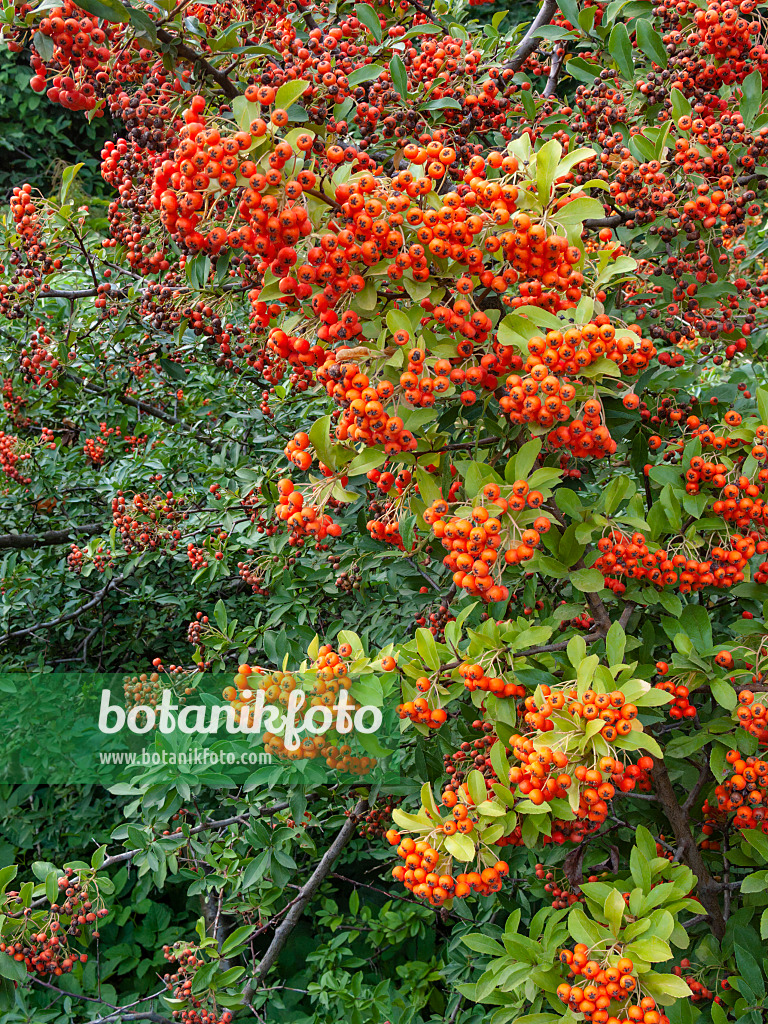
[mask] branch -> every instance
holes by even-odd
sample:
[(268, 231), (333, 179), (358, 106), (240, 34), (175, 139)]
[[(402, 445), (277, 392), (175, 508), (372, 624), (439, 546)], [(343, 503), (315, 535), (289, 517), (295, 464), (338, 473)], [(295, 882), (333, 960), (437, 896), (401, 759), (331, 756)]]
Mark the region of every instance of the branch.
[(198, 67), (202, 73), (213, 80), (222, 90), (228, 98), (232, 99), (240, 95), (240, 91), (227, 75), (213, 67), (204, 57), (185, 43), (177, 39), (163, 28), (157, 28), (157, 39), (172, 47), (178, 57), (189, 61)]
[(712, 776), (709, 762), (708, 755), (703, 765), (702, 765), (698, 779), (690, 793), (683, 803), (682, 808), (683, 812), (687, 815), (695, 803), (703, 788)]
[(689, 866), (696, 876), (698, 881), (697, 895), (707, 914), (713, 933), (719, 941), (723, 938), (725, 931), (725, 922), (718, 897), (719, 886), (714, 880), (706, 866), (689, 827), (688, 812), (679, 804), (666, 767), (662, 759), (654, 757), (654, 765), (651, 773), (659, 799), (663, 806), (677, 841), (681, 860)]
[(0, 549), (19, 549), (40, 548), (70, 542), (75, 535), (93, 536), (104, 529), (103, 524), (97, 523), (92, 523), (73, 527), (63, 530), (52, 530), (37, 534), (27, 533), (0, 535)]
[(539, 37), (537, 33), (541, 27), (550, 23), (558, 8), (557, 0), (544, 0), (543, 4), (512, 57), (503, 67), (515, 71), (519, 71), (527, 58), (537, 48)]
[(124, 580), (124, 575), (118, 575), (111, 580), (87, 602), (71, 612), (64, 614), (53, 620), (20, 630), (4, 634), (0, 639), (0, 645), (8, 641), (52, 628), (63, 623), (77, 618), (82, 614), (99, 604), (109, 591), (115, 586)]
[(548, 78), (543, 94), (545, 98), (551, 97), (555, 92), (557, 84), (563, 65), (565, 50), (562, 46), (554, 50), (551, 60)]
[[(573, 637), (571, 637), (567, 640), (560, 641), (550, 644), (531, 648), (515, 653), (515, 657), (519, 658), (565, 650)], [(585, 643), (589, 645), (605, 638), (603, 634), (599, 632), (597, 633), (587, 634), (584, 638)]]
[(331, 207), (337, 210), (341, 210), (341, 204), (331, 197), (319, 190), (310, 188), (303, 188), (303, 192), (312, 196), (324, 202)]
[(368, 809), (367, 797), (361, 799), (318, 864), (310, 878), (302, 888), (289, 913), (276, 931), (271, 943), (261, 960), (255, 973), (246, 986), (243, 995), (243, 1005), (250, 1006), (256, 987), (265, 977), (274, 964), (307, 905), (331, 871), (334, 863), (344, 848), (356, 832), (359, 817)]
[(583, 223), (585, 229), (599, 229), (605, 227), (617, 227), (629, 220), (634, 219), (637, 215), (637, 211), (633, 210), (620, 211), (612, 215), (601, 218), (588, 218)]
[[(234, 824), (249, 824), (249, 816), (238, 815), (225, 819), (205, 823), (191, 829), (188, 835), (190, 836), (198, 834), (204, 831), (227, 827)], [(101, 866), (101, 870), (119, 863), (130, 860), (143, 850), (139, 849), (132, 849), (105, 858)], [(259, 816), (267, 816), (289, 807), (289, 803), (285, 803), (274, 805), (259, 812)], [(179, 838), (184, 840), (189, 837), (179, 832)]]

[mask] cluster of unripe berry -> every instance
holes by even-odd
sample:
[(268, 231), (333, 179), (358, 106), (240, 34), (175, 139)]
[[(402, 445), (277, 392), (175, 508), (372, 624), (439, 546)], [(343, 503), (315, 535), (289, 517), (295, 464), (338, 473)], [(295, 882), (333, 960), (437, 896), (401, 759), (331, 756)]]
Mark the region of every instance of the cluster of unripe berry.
[[(171, 665), (169, 668), (170, 678), (164, 681), (158, 671), (123, 677), (123, 692), (126, 711), (138, 707), (147, 706), (153, 708), (160, 705), (164, 691), (169, 688), (173, 695), (174, 702), (182, 706), (186, 704), (190, 695), (194, 692), (192, 687), (185, 685), (190, 671)], [(138, 716), (140, 726), (145, 712), (140, 712)], [(158, 727), (156, 721), (152, 728)]]
[[(360, 820), (360, 825), (358, 833), (361, 837), (372, 839), (380, 839), (384, 837), (391, 822), (392, 811), (402, 803), (404, 797), (393, 795), (386, 795), (379, 798)], [(345, 816), (349, 815), (352, 811), (346, 810)]]

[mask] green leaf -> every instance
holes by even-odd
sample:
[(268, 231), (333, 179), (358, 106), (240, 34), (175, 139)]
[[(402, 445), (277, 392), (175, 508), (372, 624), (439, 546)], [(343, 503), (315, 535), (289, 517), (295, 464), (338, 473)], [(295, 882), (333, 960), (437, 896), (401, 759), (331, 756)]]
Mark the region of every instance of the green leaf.
[(641, 18), (636, 21), (636, 38), (641, 51), (663, 69), (667, 67), (668, 58), (661, 35), (654, 29), (649, 21)]
[(603, 575), (598, 569), (589, 568), (575, 570), (569, 573), (569, 578), (573, 587), (582, 592), (591, 593), (598, 592), (603, 589), (605, 582)]
[(133, 7), (129, 10), (130, 18), (130, 22), (136, 31), (137, 36), (146, 36), (154, 45), (157, 41), (157, 29), (153, 20), (145, 10)]
[(651, 963), (666, 962), (672, 958), (672, 951), (668, 943), (657, 937), (651, 936), (637, 939), (629, 945), (627, 954), (630, 958), (634, 955), (641, 959)]
[(52, 59), (54, 51), (54, 47), (52, 39), (48, 36), (37, 30), (33, 35), (31, 41), (39, 56), (46, 62)]
[(4, 893), (9, 883), (16, 877), (18, 870), (18, 865), (8, 865), (0, 870), (0, 894)]
[(100, 19), (115, 23), (128, 23), (130, 20), (130, 10), (119, 0), (85, 0), (81, 4), (78, 0), (78, 6)]
[[(443, 97), (426, 102), (420, 106), (418, 110), (425, 111), (432, 111), (444, 109), (462, 109), (460, 103), (455, 99), (451, 97)], [(523, 96), (528, 95), (524, 93)]]
[(630, 852), (630, 868), (632, 877), (637, 886), (646, 891), (650, 889), (652, 883), (652, 879), (649, 861), (643, 852), (638, 846), (634, 846)]
[(228, 620), (226, 607), (222, 599), (219, 599), (216, 603), (214, 609), (214, 618), (218, 627), (222, 633), (226, 633), (227, 623)]
[(355, 7), (355, 14), (359, 21), (363, 23), (370, 30), (377, 42), (381, 43), (382, 35), (382, 30), (381, 23), (378, 16), (372, 7), (367, 4), (357, 4)]
[(392, 58), (389, 64), (390, 75), (395, 88), (403, 100), (407, 100), (408, 96), (407, 85), (407, 75), (404, 63), (399, 55), (395, 54)]
[(6, 978), (18, 982), (25, 982), (27, 978), (27, 971), (24, 963), (16, 961), (4, 952), (0, 954), (0, 977)]
[(555, 139), (551, 139), (535, 153), (536, 169), (536, 177), (539, 199), (543, 206), (549, 202), (551, 190), (557, 175), (557, 169), (562, 153), (562, 145)]
[(656, 595), (656, 599), (661, 606), (671, 615), (679, 618), (682, 613), (682, 603), (680, 599), (677, 595), (661, 591)]
[(221, 953), (222, 957), (226, 957), (234, 950), (238, 947), (244, 945), (248, 938), (256, 929), (256, 925), (246, 925), (237, 928), (226, 938), (221, 947)]
[(768, 871), (759, 871), (751, 874), (743, 879), (740, 890), (742, 894), (745, 894), (765, 891), (768, 886)]
[(754, 957), (740, 943), (734, 943), (734, 952), (739, 973), (757, 998), (762, 998), (766, 995), (765, 981), (760, 967)]
[(577, 906), (570, 911), (567, 919), (568, 931), (573, 939), (590, 947), (599, 944), (605, 937), (605, 930), (589, 919), (581, 908)]
[(579, 6), (576, 0), (558, 0), (558, 6), (566, 19), (574, 28), (578, 28), (579, 24)]
[(381, 65), (375, 64), (367, 64), (359, 67), (349, 74), (348, 79), (349, 86), (353, 88), (358, 85), (375, 79), (379, 77), (384, 69)]
[(479, 933), (471, 933), (462, 937), (462, 942), (470, 949), (474, 951), (496, 957), (504, 956), (506, 951), (502, 945), (497, 941), (486, 935)]
[(619, 665), (623, 663), (626, 641), (626, 633), (618, 621), (611, 624), (606, 637), (606, 650), (609, 666)]
[(278, 88), (274, 102), (274, 108), (287, 110), (306, 90), (310, 84), (309, 82), (300, 80), (293, 80), (285, 83)]
[(440, 670), (440, 658), (435, 640), (430, 630), (422, 627), (416, 630), (416, 640), (418, 653), (422, 660), (428, 667), (434, 671)]
[(710, 615), (703, 606), (691, 604), (685, 607), (680, 620), (680, 624), (683, 630), (690, 638), (699, 654), (704, 654), (712, 649), (712, 631)]
[(609, 38), (608, 46), (610, 54), (616, 63), (623, 77), (628, 81), (634, 81), (634, 67), (632, 53), (632, 48), (627, 29), (625, 23), (619, 22), (614, 25)]
[(422, 500), (429, 506), (434, 502), (440, 499), (441, 495), (440, 485), (434, 476), (421, 467), (416, 467), (416, 480)]
[(386, 325), (393, 334), (400, 330), (404, 330), (413, 338), (414, 329), (410, 319), (406, 313), (401, 310), (390, 309), (387, 313), (386, 318)]
[(475, 806), (478, 806), (486, 800), (487, 791), (483, 775), (478, 770), (472, 770), (469, 774), (467, 781), (468, 789)]
[(62, 174), (62, 182), (60, 192), (60, 202), (62, 205), (67, 201), (67, 197), (73, 182), (79, 171), (84, 166), (83, 162), (66, 167)]
[(756, 394), (756, 400), (761, 423), (764, 424), (768, 424), (768, 387), (758, 387)]
[(579, 57), (568, 59), (565, 65), (565, 69), (570, 75), (578, 80), (591, 85), (601, 72), (602, 68), (600, 64), (589, 62), (584, 59)]
[(317, 420), (309, 430), (308, 435), (318, 457), (325, 465), (332, 469), (335, 469), (335, 459), (333, 449), (333, 445), (330, 439), (331, 417), (332, 416), (328, 415)]
[(756, 850), (759, 857), (764, 863), (768, 858), (768, 836), (764, 835), (759, 829), (745, 829), (741, 834), (743, 840), (751, 847)]
[(49, 872), (45, 880), (45, 885), (46, 897), (50, 903), (56, 903), (58, 898), (59, 889), (58, 882), (59, 872), (55, 870), (50, 872)]
[(653, 971), (643, 975), (643, 990), (663, 1005), (673, 1005), (678, 999), (689, 998), (692, 993), (684, 979), (671, 974), (657, 974)]
[(682, 117), (690, 115), (692, 108), (690, 103), (683, 93), (676, 88), (672, 88), (670, 94), (672, 105), (673, 115), (677, 121)]
[(387, 457), (384, 452), (373, 448), (367, 448), (353, 459), (344, 470), (350, 476), (354, 476), (364, 474), (379, 467), (385, 462)]
[(529, 567), (533, 570), (558, 579), (562, 579), (570, 575), (570, 569), (557, 559), (544, 555), (537, 551), (531, 563), (528, 563)]
[(525, 480), (530, 474), (536, 462), (542, 447), (542, 442), (540, 438), (535, 438), (526, 442), (519, 450), (514, 458), (514, 475), (513, 480)]
[(615, 512), (628, 490), (631, 482), (629, 477), (625, 474), (619, 474), (611, 480), (611, 481), (603, 492), (598, 507), (609, 515)]
[(751, 127), (760, 108), (762, 99), (762, 78), (759, 70), (755, 70), (745, 78), (741, 85), (742, 97), (739, 106), (740, 112), (746, 126)]
[(623, 896), (618, 890), (612, 889), (605, 901), (603, 911), (612, 933), (614, 937), (618, 937), (622, 920), (626, 906)]
[(732, 685), (724, 679), (720, 677), (715, 677), (710, 680), (709, 686), (713, 697), (719, 705), (729, 711), (733, 711), (736, 707), (738, 702), (737, 695)]
[(228, 272), (232, 251), (228, 249), (224, 252), (220, 253), (216, 261), (214, 276), (214, 285), (220, 286), (228, 275)]
[(467, 863), (474, 860), (475, 856), (475, 843), (466, 835), (457, 833), (453, 835), (446, 837), (444, 845), (448, 853), (462, 863)]
[(213, 978), (217, 971), (218, 965), (216, 961), (206, 964), (202, 967), (197, 969), (193, 977), (191, 990), (193, 994), (201, 993), (210, 987)]
[(181, 381), (186, 381), (187, 377), (186, 372), (182, 366), (172, 360), (164, 358), (161, 358), (155, 361), (172, 380)]
[(589, 197), (580, 197), (572, 200), (553, 213), (553, 219), (565, 227), (581, 224), (587, 219), (602, 218), (605, 214), (603, 205), (599, 200)]

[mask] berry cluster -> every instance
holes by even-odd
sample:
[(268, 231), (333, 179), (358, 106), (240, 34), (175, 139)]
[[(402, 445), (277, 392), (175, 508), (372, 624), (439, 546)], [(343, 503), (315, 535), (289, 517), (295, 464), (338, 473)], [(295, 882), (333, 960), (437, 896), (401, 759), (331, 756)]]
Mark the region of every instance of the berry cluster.
[[(197, 947), (189, 943), (177, 942), (171, 946), (163, 945), (163, 954), (166, 960), (175, 964), (174, 972), (163, 975), (162, 981), (174, 999), (184, 1001), (185, 1007), (171, 1011), (173, 1018), (183, 1024), (230, 1024), (233, 1018), (233, 1012), (227, 1009), (220, 1011), (216, 1008), (215, 999), (207, 992), (202, 995), (193, 994), (192, 989), (195, 975), (206, 963)], [(213, 998), (213, 1005), (208, 1004)]]
[[(433, 906), (440, 906), (453, 897), (463, 899), (473, 894), (486, 895), (500, 891), (504, 880), (509, 874), (509, 864), (499, 859), (478, 871), (463, 872), (453, 875), (452, 858), (443, 851), (435, 849), (427, 839), (415, 840), (409, 836), (403, 837), (396, 829), (386, 832), (386, 838), (391, 845), (397, 846), (397, 854), (405, 863), (392, 869), (392, 876), (416, 897), (424, 900)], [(459, 808), (454, 809), (454, 818), (444, 823), (439, 830), (439, 834), (449, 836), (458, 831), (467, 834), (472, 831), (472, 822), (463, 804), (459, 817), (455, 813)]]
[[(477, 503), (466, 516), (453, 516), (446, 522), (450, 504), (442, 498), (436, 499), (426, 510), (424, 517), (448, 553), (442, 561), (453, 573), (453, 582), (459, 587), (490, 602), (505, 601), (509, 596), (509, 589), (500, 582), (504, 568), (531, 559), (541, 540), (541, 534), (547, 532), (551, 525), (548, 515), (520, 516), (524, 510), (540, 508), (544, 500), (543, 492), (531, 488), (526, 480), (517, 480), (507, 489), (509, 496), (502, 496), (502, 488), (494, 483), (485, 484), (481, 497), (487, 504)], [(532, 518), (531, 526), (524, 528), (525, 518)]]

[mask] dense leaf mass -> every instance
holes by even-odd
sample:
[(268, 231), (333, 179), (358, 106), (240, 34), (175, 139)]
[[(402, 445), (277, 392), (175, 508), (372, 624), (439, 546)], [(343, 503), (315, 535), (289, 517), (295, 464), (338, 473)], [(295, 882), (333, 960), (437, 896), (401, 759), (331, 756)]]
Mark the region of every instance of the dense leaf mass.
[[(0, 697), (8, 749), (0, 794), (0, 994), (3, 1021), (93, 1022), (437, 1024), (760, 1024), (767, 1010), (768, 938), (768, 372), (766, 4), (753, 0), (544, 0), (532, 10), (484, 14), (476, 1), (48, 0), (38, 6), (11, 0), (0, 15), (0, 41), (31, 69), (25, 111), (42, 106), (109, 135), (102, 148), (62, 171), (54, 194), (42, 179), (14, 182), (0, 229), (0, 629)], [(98, 731), (98, 696), (109, 687), (117, 726)]]

